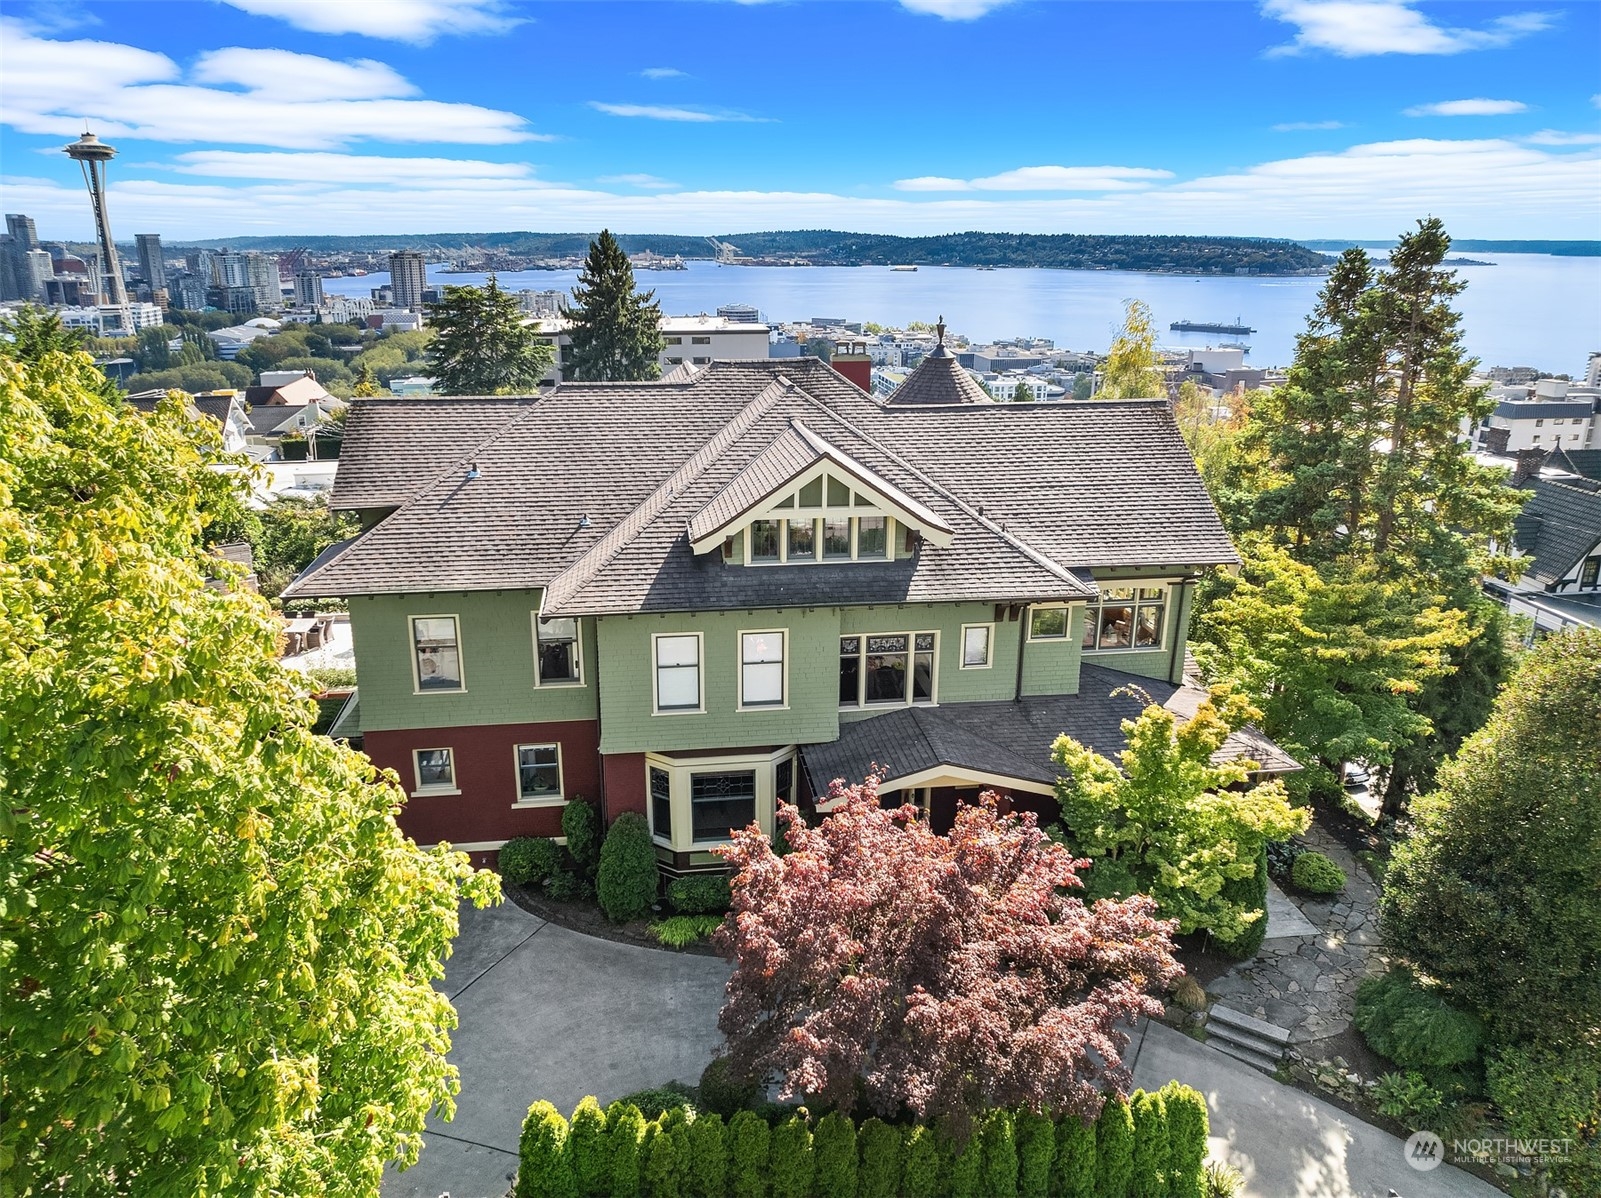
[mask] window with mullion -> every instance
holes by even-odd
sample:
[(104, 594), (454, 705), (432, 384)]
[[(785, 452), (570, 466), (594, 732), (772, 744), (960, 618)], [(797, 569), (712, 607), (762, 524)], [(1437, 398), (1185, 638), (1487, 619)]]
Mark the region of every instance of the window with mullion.
[(937, 638), (934, 632), (844, 635), (840, 639), (840, 708), (851, 708), (933, 703), (936, 697), (937, 655)]
[(1088, 606), (1081, 645), (1084, 650), (1160, 649), (1163, 641), (1168, 592), (1167, 586), (1148, 587), (1125, 586), (1102, 588), (1098, 602)]
[(696, 634), (683, 635), (661, 635), (654, 638), (656, 681), (656, 707), (658, 711), (695, 711), (701, 707), (700, 664), (700, 639)]
[(731, 832), (749, 826), (756, 818), (756, 774), (754, 770), (691, 774), (690, 783), (692, 839), (697, 843), (728, 840)]
[(651, 806), (651, 820), (653, 834), (658, 838), (671, 843), (672, 837), (671, 810), (671, 774), (666, 770), (652, 765), (649, 769), (649, 787)]
[(742, 707), (781, 706), (785, 702), (784, 685), (784, 665), (785, 635), (782, 630), (757, 632), (744, 632), (740, 633), (741, 655), (741, 679), (740, 702)]
[(517, 747), (519, 802), (534, 802), (559, 799), (562, 795), (559, 746), (555, 744), (523, 745)]

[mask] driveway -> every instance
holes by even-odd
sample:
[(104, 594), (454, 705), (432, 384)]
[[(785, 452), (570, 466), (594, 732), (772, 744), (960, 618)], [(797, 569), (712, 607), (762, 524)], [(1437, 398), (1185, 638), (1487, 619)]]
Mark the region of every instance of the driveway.
[(501, 1198), (513, 1183), (522, 1118), (532, 1102), (543, 1097), (568, 1114), (586, 1094), (595, 1094), (603, 1105), (625, 1094), (676, 1079), (694, 1083), (721, 1040), (715, 1026), (729, 967), (716, 958), (635, 947), (581, 935), (541, 920), (508, 901), (486, 911), (463, 907), (460, 932), (442, 984), (461, 1017), (450, 1056), (462, 1076), (457, 1112), (450, 1123), (431, 1117), (419, 1163), (405, 1172), (386, 1174), (383, 1198)]

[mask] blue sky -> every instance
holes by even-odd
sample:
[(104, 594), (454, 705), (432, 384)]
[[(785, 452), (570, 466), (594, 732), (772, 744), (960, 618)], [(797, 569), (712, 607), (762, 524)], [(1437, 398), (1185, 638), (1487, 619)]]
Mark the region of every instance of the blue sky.
[(111, 210), (119, 238), (154, 229), (173, 239), (251, 234), (613, 229), (703, 234), (807, 226), (897, 232), (992, 230), (1384, 237), (1433, 212), (1459, 237), (1601, 239), (1601, 3), (1424, 4), (1385, 0), (1266, 0), (1260, 3), (1058, 3), (1045, 0), (879, 0), (875, 2), (498, 3), (494, 0), (188, 0), (182, 3), (7, 3), (0, 20), (0, 204), (36, 216), (42, 237), (88, 237), (91, 220), (79, 177), (58, 148), (87, 125), (118, 147)]

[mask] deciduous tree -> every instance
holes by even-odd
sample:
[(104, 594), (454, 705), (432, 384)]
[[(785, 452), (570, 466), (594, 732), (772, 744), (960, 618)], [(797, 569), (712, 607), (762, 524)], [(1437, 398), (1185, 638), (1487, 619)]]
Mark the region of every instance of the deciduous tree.
[(759, 828), (744, 829), (721, 852), (734, 869), (732, 914), (717, 937), (736, 964), (719, 1022), (735, 1072), (780, 1081), (785, 1097), (804, 1093), (847, 1108), (861, 1096), (880, 1113), (911, 1111), (924, 1118), (950, 1117), (963, 1128), (985, 1106), (1013, 1106), (1056, 1112), (1094, 1110), (1104, 1088), (1126, 1088), (1130, 1075), (1122, 1059), (1127, 1019), (1161, 1009), (1146, 990), (1160, 991), (1177, 974), (1168, 925), (1153, 918), (1154, 901), (1144, 896), (1086, 906), (1078, 897), (1080, 862), (1044, 835), (1031, 816), (1001, 817), (992, 794), (961, 808), (949, 836), (937, 836), (911, 807), (882, 811), (874, 777), (857, 786), (832, 785), (827, 818), (809, 826), (789, 804), (779, 809), (789, 851), (780, 857)]
[(445, 395), (490, 395), (532, 393), (553, 362), (554, 350), (523, 319), (516, 298), (502, 291), (492, 273), (483, 287), (446, 286), (442, 302), (429, 306), (434, 335), (428, 349), (427, 364), (438, 392)]
[(571, 304), (564, 304), (564, 313), (571, 321), (571, 346), (564, 377), (579, 381), (638, 381), (656, 379), (660, 374), (659, 357), (665, 345), (660, 327), (661, 313), (652, 291), (637, 292), (629, 259), (607, 229), (590, 246), (584, 267), (579, 274)]
[(1164, 397), (1167, 393), (1155, 346), (1155, 332), (1149, 307), (1141, 300), (1127, 300), (1125, 304), (1125, 322), (1123, 328), (1114, 339), (1102, 367), (1102, 381), (1094, 396), (1103, 399), (1119, 399)]

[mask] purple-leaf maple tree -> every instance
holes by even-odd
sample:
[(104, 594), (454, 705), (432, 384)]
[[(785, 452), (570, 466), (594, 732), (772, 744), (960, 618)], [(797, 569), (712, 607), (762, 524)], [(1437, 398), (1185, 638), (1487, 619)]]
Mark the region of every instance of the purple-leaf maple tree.
[(962, 1128), (984, 1107), (1007, 1106), (1059, 1113), (1094, 1113), (1104, 1092), (1126, 1092), (1131, 1077), (1122, 1060), (1128, 1021), (1163, 1009), (1149, 991), (1161, 991), (1182, 971), (1172, 956), (1172, 923), (1154, 918), (1155, 902), (1144, 896), (1086, 906), (1076, 894), (1082, 862), (1041, 833), (1032, 814), (1001, 816), (993, 793), (962, 807), (948, 836), (936, 835), (913, 807), (884, 811), (872, 776), (860, 785), (832, 784), (827, 817), (809, 827), (792, 805), (780, 806), (789, 851), (781, 857), (755, 825), (718, 850), (731, 864), (733, 907), (716, 940), (736, 963), (719, 1021), (730, 1066), (738, 1076), (780, 1080), (785, 1099), (801, 1095), (848, 1109), (860, 1098), (884, 1115), (907, 1109), (923, 1119), (949, 1119)]

